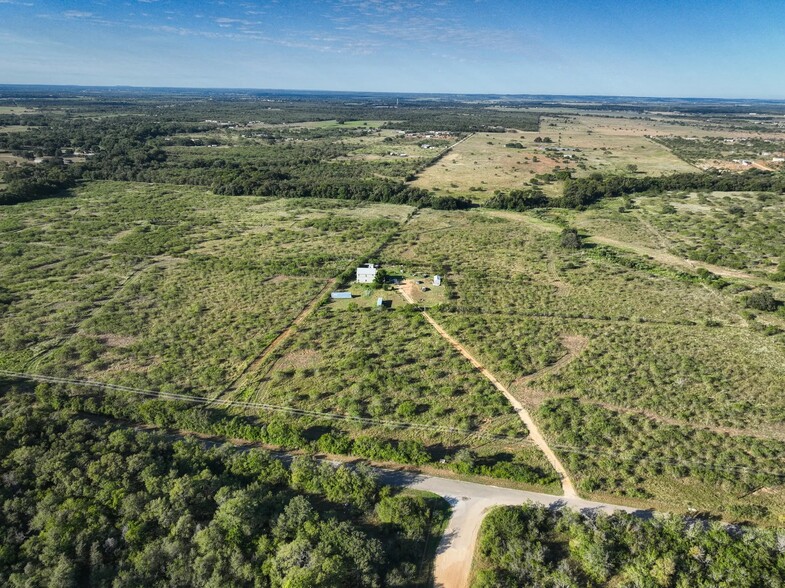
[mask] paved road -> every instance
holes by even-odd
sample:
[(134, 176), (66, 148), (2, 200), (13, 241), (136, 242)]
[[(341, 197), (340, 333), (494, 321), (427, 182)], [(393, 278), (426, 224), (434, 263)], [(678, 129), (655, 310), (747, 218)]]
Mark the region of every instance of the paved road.
[(624, 511), (647, 517), (651, 516), (650, 512), (617, 505), (587, 501), (577, 497), (564, 497), (518, 490), (406, 472), (379, 470), (380, 481), (386, 484), (433, 492), (445, 498), (453, 508), (451, 519), (438, 547), (434, 568), (434, 579), (436, 588), (463, 588), (468, 585), (475, 545), (481, 523), (488, 510), (495, 506), (524, 504), (529, 501), (552, 508), (570, 507), (585, 513), (601, 511), (605, 512)]

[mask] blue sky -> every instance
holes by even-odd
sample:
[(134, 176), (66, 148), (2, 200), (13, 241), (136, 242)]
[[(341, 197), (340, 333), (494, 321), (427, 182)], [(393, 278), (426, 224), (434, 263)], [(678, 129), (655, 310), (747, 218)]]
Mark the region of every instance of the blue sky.
[(785, 99), (785, 3), (781, 0), (714, 1), (614, 0), (579, 1), (553, 0), (320, 0), (215, 1), (135, 0), (105, 1), (0, 0), (0, 83), (266, 88), (416, 92), (574, 94)]

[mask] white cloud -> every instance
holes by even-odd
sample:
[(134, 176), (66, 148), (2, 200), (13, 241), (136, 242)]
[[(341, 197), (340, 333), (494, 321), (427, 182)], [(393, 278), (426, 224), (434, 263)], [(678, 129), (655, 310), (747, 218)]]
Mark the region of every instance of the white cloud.
[(82, 19), (83, 18), (91, 18), (95, 16), (95, 14), (91, 12), (82, 11), (74, 10), (70, 10), (62, 13), (66, 18)]

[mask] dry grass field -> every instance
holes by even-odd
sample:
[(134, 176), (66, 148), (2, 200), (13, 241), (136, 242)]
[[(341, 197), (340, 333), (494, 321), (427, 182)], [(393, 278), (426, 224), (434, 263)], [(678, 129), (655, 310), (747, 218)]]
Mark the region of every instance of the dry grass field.
[(646, 138), (646, 134), (656, 134), (657, 123), (650, 123), (650, 127), (635, 119), (612, 119), (596, 117), (577, 116), (564, 119), (544, 117), (541, 122), (541, 132), (550, 136), (562, 147), (577, 149), (586, 167), (583, 171), (585, 175), (594, 171), (609, 172), (626, 172), (629, 165), (634, 165), (639, 173), (650, 175), (660, 175), (670, 173), (696, 171), (694, 167), (678, 158), (662, 146)]
[[(645, 137), (648, 134), (669, 134), (676, 130), (692, 133), (694, 129), (673, 124), (627, 118), (614, 118), (572, 115), (542, 117), (539, 132), (477, 133), (455, 147), (441, 160), (421, 173), (413, 185), (432, 190), (440, 194), (468, 196), (477, 201), (483, 201), (496, 190), (503, 191), (528, 187), (536, 174), (545, 174), (561, 169), (570, 169), (579, 177), (595, 172), (629, 173), (629, 166), (635, 166), (637, 173), (652, 175), (696, 171), (695, 167), (678, 158), (665, 147)], [(558, 195), (561, 189), (560, 183), (544, 184), (543, 189), (547, 194)], [(549, 138), (551, 142), (534, 142), (538, 138)], [(517, 143), (520, 147), (507, 147)]]
[[(568, 163), (555, 154), (548, 155), (534, 141), (538, 133), (517, 131), (504, 133), (476, 133), (456, 146), (438, 162), (421, 173), (413, 185), (434, 191), (439, 194), (469, 196), (478, 201), (486, 199), (496, 190), (506, 190), (524, 187), (535, 174), (552, 172), (556, 166), (567, 167)], [(520, 143), (524, 148), (505, 147), (509, 143)]]

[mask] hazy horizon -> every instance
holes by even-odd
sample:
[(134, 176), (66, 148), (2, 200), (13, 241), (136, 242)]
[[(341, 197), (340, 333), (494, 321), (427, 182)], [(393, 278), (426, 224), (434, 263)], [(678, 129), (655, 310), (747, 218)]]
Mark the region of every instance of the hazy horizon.
[(637, 7), (618, 0), (593, 2), (557, 1), (544, 5), (503, 0), (442, 0), (430, 3), (419, 0), (300, 0), (292, 2), (175, 2), (171, 0), (137, 0), (116, 4), (90, 0), (77, 0), (65, 6), (52, 0), (0, 0), (0, 45), (6, 58), (0, 66), (0, 83), (13, 84), (253, 89), (276, 88), (324, 91), (577, 96), (692, 97), (777, 100), (785, 98), (785, 79), (773, 75), (785, 55), (785, 29), (780, 4), (769, 0), (743, 5), (731, 0), (691, 2), (688, 7), (658, 0)]
[(303, 94), (323, 95), (376, 96), (394, 97), (434, 96), (500, 99), (516, 99), (536, 101), (551, 101), (575, 99), (590, 102), (604, 103), (611, 98), (621, 104), (632, 102), (675, 102), (682, 101), (695, 102), (706, 101), (752, 103), (758, 102), (776, 104), (785, 103), (785, 99), (771, 98), (722, 97), (710, 96), (653, 96), (631, 95), (573, 94), (472, 92), (428, 92), (356, 90), (336, 90), (317, 88), (281, 88), (206, 86), (157, 86), (120, 84), (108, 85), (55, 84), (39, 83), (0, 83), (0, 89), (5, 88), (68, 89), (149, 92), (161, 91), (168, 92), (207, 92), (211, 93), (234, 92), (257, 93), (261, 95), (274, 94), (285, 97)]

